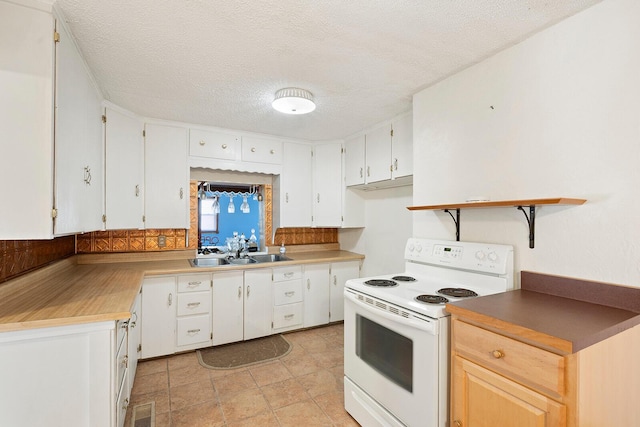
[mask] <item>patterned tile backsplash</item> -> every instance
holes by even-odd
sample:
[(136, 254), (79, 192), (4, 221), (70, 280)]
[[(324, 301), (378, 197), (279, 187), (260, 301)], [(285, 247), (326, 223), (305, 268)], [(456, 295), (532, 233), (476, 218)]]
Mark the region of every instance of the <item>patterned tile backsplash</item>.
[(75, 236), (58, 237), (52, 240), (0, 240), (0, 283), (4, 282), (12, 278), (44, 266), (50, 263), (70, 256), (75, 253)]

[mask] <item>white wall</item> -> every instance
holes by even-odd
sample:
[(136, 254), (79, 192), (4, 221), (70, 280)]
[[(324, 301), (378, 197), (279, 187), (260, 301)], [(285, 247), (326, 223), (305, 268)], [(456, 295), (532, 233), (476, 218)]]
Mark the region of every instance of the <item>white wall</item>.
[[(504, 243), (515, 245), (516, 269), (583, 278), (640, 287), (640, 82), (640, 3), (636, 0), (607, 0), (535, 35), (521, 43), (416, 94), (414, 98), (414, 206), (463, 201), (474, 195), (486, 195), (492, 200), (557, 197), (587, 198), (587, 203), (581, 206), (543, 206), (537, 212), (535, 249), (529, 249), (527, 224), (522, 213), (513, 208), (462, 210), (461, 240)], [(413, 212), (413, 229), (415, 236), (454, 239), (454, 226), (448, 215), (440, 211)]]
[(339, 231), (340, 244), (342, 249), (365, 254), (361, 275), (363, 277), (367, 277), (393, 273), (399, 273), (404, 271), (404, 250), (407, 239), (412, 236), (412, 213), (405, 208), (412, 205), (412, 186), (375, 190), (361, 193), (365, 201), (365, 229), (344, 229)]

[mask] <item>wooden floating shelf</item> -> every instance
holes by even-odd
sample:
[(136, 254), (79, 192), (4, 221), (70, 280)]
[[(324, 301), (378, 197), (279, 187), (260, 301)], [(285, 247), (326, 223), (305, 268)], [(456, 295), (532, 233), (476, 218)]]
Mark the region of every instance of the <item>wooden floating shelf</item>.
[(489, 201), (467, 202), (435, 205), (415, 206), (410, 206), (406, 208), (409, 210), (415, 211), (418, 210), (433, 210), (456, 209), (479, 208), (502, 207), (513, 207), (539, 205), (581, 205), (585, 203), (587, 199), (565, 198), (545, 198), (541, 199), (529, 199), (498, 201)]
[[(488, 208), (509, 207), (514, 207), (522, 211), (529, 225), (529, 247), (534, 249), (535, 231), (535, 218), (536, 206), (547, 205), (581, 205), (585, 203), (587, 199), (567, 198), (545, 198), (541, 199), (527, 199), (499, 201), (478, 201), (435, 205), (415, 206), (406, 207), (411, 211), (430, 210), (443, 210), (449, 214), (453, 220), (456, 227), (456, 240), (460, 241), (460, 209)], [(529, 216), (525, 211), (524, 207), (529, 207)], [(454, 217), (450, 210), (456, 210), (456, 216)]]

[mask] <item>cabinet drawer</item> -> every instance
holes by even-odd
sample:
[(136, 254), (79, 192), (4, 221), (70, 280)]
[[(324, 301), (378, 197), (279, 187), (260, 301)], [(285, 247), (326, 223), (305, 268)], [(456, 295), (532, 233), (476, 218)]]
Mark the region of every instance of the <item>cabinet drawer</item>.
[(177, 328), (176, 332), (177, 336), (177, 346), (183, 346), (210, 341), (211, 337), (210, 326), (210, 316), (208, 315), (201, 315), (185, 317), (177, 319)]
[(274, 314), (273, 319), (274, 329), (278, 329), (302, 325), (303, 302), (276, 306), (274, 308)]
[(282, 142), (271, 140), (246, 137), (242, 137), (242, 141), (241, 145), (242, 149), (242, 161), (276, 164), (282, 164)]
[(177, 303), (177, 316), (181, 316), (199, 314), (209, 313), (211, 306), (211, 293), (208, 291), (204, 292), (197, 292), (178, 294)]
[(302, 278), (302, 266), (291, 265), (293, 266), (281, 267), (273, 268), (273, 281), (276, 282), (300, 279)]
[(275, 306), (294, 303), (302, 301), (302, 280), (300, 279), (276, 283), (274, 283), (274, 304)]
[(506, 376), (535, 387), (554, 395), (562, 395), (565, 389), (564, 376), (565, 360), (561, 356), (521, 342), (460, 321), (454, 321), (453, 327), (454, 335), (453, 350), (462, 356), (475, 361)]
[(210, 287), (211, 280), (209, 274), (195, 274), (193, 275), (184, 275), (178, 276), (178, 292), (190, 292), (208, 290)]
[(190, 129), (189, 138), (189, 152), (190, 156), (194, 156), (212, 158), (226, 160), (236, 160), (236, 156), (240, 148), (240, 139), (238, 136), (224, 133), (200, 130), (194, 129)]

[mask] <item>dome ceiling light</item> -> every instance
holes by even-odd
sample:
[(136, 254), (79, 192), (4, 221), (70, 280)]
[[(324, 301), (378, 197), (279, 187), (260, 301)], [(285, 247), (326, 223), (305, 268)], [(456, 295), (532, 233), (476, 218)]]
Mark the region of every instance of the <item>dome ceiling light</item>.
[(316, 106), (314, 102), (312, 93), (306, 90), (297, 88), (284, 88), (277, 91), (272, 105), (275, 110), (287, 114), (306, 114), (315, 110)]

